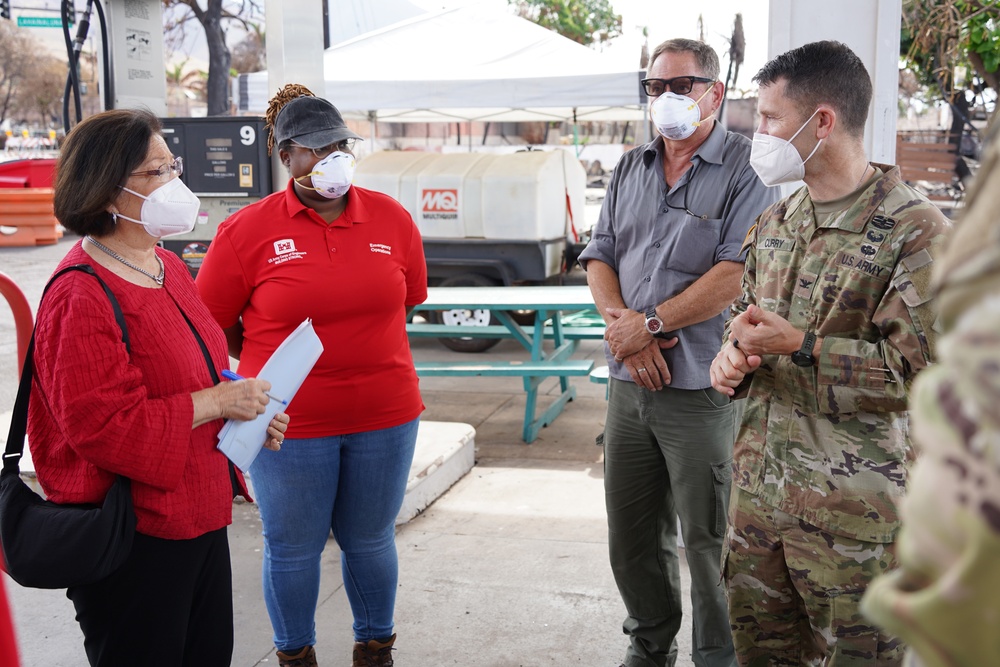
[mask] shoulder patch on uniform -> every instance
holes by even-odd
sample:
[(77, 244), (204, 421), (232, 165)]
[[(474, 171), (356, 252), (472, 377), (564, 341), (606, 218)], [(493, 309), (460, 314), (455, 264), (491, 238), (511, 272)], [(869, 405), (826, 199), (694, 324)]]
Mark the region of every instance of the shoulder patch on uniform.
[(933, 259), (929, 251), (925, 248), (901, 260), (901, 262), (906, 270), (912, 272), (924, 266), (932, 263)]
[[(932, 262), (928, 261), (924, 263), (923, 260), (931, 258), (928, 252), (925, 259), (922, 255), (926, 249), (901, 261), (900, 266), (904, 270), (894, 277), (892, 281), (905, 303), (912, 308), (919, 306), (930, 300), (934, 293), (931, 284), (933, 268)], [(906, 261), (911, 259), (915, 259), (912, 267)]]
[(748, 231), (743, 242), (740, 250), (741, 254), (747, 251), (753, 244), (752, 238), (756, 231), (757, 227), (757, 223), (754, 223)]

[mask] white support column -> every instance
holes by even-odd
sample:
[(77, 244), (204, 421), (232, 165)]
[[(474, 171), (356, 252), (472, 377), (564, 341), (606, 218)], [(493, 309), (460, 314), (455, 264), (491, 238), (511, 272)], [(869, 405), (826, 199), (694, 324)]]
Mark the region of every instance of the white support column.
[[(266, 29), (266, 51), (268, 66), (268, 100), (282, 87), (290, 83), (297, 83), (305, 86), (319, 97), (326, 97), (322, 15), (322, 0), (265, 0)], [(276, 150), (272, 156), (272, 179), (275, 190), (283, 190), (289, 174), (279, 162)]]
[(866, 153), (871, 160), (890, 164), (894, 162), (897, 112), (899, 44), (901, 16), (901, 0), (840, 0), (833, 2), (826, 0), (769, 0), (769, 38), (768, 57), (772, 58), (798, 46), (820, 40), (836, 40), (847, 44), (863, 61), (871, 76), (874, 89), (873, 101), (865, 131)]

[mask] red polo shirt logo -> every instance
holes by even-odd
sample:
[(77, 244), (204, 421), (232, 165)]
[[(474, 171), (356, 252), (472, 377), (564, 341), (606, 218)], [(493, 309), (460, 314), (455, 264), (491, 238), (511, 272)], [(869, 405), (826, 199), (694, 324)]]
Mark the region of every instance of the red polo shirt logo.
[(275, 255), (281, 255), (291, 253), (296, 251), (295, 244), (293, 239), (285, 239), (274, 242)]

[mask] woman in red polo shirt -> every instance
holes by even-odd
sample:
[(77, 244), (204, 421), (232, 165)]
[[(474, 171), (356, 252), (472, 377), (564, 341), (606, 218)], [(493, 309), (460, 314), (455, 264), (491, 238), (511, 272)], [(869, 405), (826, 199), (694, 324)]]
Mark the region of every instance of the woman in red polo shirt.
[(291, 174), (287, 188), (235, 213), (220, 226), (196, 279), (201, 296), (227, 335), (231, 355), (240, 359), (239, 373), (254, 376), (284, 338), (309, 317), (325, 350), (288, 409), (292, 421), (280, 457), (263, 451), (249, 470), (261, 512), (264, 540), (263, 587), (280, 665), (315, 665), (315, 613), (319, 588), (320, 558), (331, 530), (340, 547), (344, 583), (354, 616), (354, 665), (392, 665), (393, 621), (397, 573), (394, 523), (402, 502), (415, 445), (419, 415), (424, 410), (405, 330), (407, 313), (426, 298), (426, 268), (420, 234), (405, 208), (386, 195), (352, 186), (355, 136), (333, 105), (292, 84), (270, 101), (267, 116), (281, 161)]

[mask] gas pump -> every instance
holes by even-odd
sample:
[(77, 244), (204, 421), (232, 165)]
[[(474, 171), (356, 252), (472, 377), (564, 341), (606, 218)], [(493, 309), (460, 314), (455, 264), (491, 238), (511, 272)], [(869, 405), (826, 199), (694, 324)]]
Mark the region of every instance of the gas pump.
[[(201, 210), (194, 231), (164, 240), (163, 246), (179, 255), (195, 276), (220, 223), (233, 213), (271, 193), (271, 161), (266, 152), (265, 119), (257, 117), (212, 117), (208, 118), (161, 118), (164, 137), (172, 153), (184, 160), (182, 180), (201, 199)], [(62, 0), (64, 32), (70, 64), (64, 104), (65, 131), (70, 132), (69, 100), (75, 101), (77, 121), (82, 117), (76, 73), (78, 56), (88, 33), (92, 11), (96, 10), (101, 29), (102, 84), (105, 108), (144, 107), (162, 116), (166, 114), (166, 81), (164, 71), (161, 0), (86, 0), (86, 8), (80, 19), (75, 42), (71, 43), (68, 27), (74, 14), (74, 0)]]
[(271, 192), (271, 161), (267, 154), (267, 137), (264, 119), (259, 117), (213, 117), (209, 118), (161, 118), (164, 137), (170, 150), (184, 161), (182, 180), (201, 199), (201, 208), (195, 228), (191, 232), (163, 239), (163, 246), (175, 253), (185, 262), (191, 274), (195, 276), (220, 223), (233, 213), (259, 200)]

